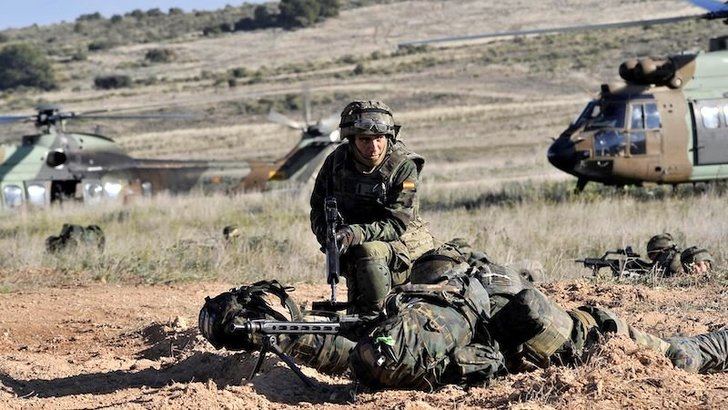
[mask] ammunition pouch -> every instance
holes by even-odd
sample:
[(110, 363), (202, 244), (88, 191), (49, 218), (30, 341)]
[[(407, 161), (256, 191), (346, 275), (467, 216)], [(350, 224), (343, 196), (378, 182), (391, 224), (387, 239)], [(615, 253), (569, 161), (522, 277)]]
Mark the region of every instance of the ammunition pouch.
[(585, 312), (594, 318), (600, 332), (603, 333), (615, 333), (629, 336), (629, 327), (627, 323), (612, 311), (604, 307), (590, 306), (583, 306), (578, 308), (578, 310)]
[(492, 334), (498, 335), (498, 339), (506, 348), (515, 349), (519, 345), (523, 345), (526, 356), (537, 365), (545, 367), (549, 365), (550, 357), (560, 349), (570, 338), (573, 328), (573, 320), (568, 314), (536, 289), (525, 289), (513, 297), (491, 320)]
[(496, 342), (491, 345), (486, 345), (474, 343), (464, 347), (456, 348), (452, 354), (452, 359), (453, 367), (456, 371), (453, 378), (449, 383), (472, 385), (479, 383), (486, 383), (494, 377), (505, 372), (505, 361), (503, 356), (499, 350)]

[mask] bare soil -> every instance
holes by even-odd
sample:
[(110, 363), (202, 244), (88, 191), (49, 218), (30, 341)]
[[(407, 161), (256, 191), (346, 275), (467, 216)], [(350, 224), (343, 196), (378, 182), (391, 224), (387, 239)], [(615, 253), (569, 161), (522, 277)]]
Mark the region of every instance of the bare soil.
[[(556, 367), (508, 376), (485, 387), (463, 389), (452, 385), (431, 393), (412, 391), (359, 392), (351, 403), (351, 381), (345, 377), (332, 378), (305, 367), (303, 371), (331, 389), (326, 393), (310, 391), (278, 360), (270, 356), (263, 366), (263, 374), (251, 381), (246, 380), (257, 354), (216, 351), (196, 332), (196, 315), (206, 295), (213, 295), (232, 287), (222, 282), (172, 286), (124, 286), (102, 285), (37, 290), (0, 295), (0, 402), (11, 408), (202, 408), (214, 407), (237, 408), (339, 407), (351, 404), (365, 408), (501, 407), (604, 408), (627, 407), (650, 408), (724, 408), (728, 402), (728, 374), (696, 375), (674, 369), (667, 359), (624, 338), (610, 338), (583, 365), (575, 368)], [(725, 287), (710, 284), (689, 288), (667, 286), (660, 288), (626, 284), (598, 284), (581, 280), (546, 284), (543, 290), (568, 309), (588, 302), (609, 306), (633, 324), (661, 336), (682, 333), (690, 335), (719, 329), (728, 323)], [(301, 284), (294, 295), (298, 301), (322, 299), (327, 292), (327, 287)]]

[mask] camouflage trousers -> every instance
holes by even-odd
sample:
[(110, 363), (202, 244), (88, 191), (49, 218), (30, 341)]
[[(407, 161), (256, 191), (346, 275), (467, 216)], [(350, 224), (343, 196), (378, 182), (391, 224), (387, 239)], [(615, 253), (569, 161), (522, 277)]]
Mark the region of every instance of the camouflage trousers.
[(351, 305), (348, 313), (357, 314), (372, 315), (382, 311), (385, 298), (393, 287), (405, 283), (409, 278), (413, 262), (423, 254), (434, 246), (434, 240), (429, 232), (424, 226), (408, 229), (399, 240), (390, 242), (374, 241), (351, 247), (347, 253), (342, 258), (342, 264), (347, 283), (348, 299)]
[(455, 308), (419, 301), (407, 306), (396, 315), (387, 319), (368, 335), (360, 340), (351, 353), (350, 366), (355, 377), (359, 382), (374, 388), (388, 387), (426, 389), (430, 390), (444, 384), (476, 383), (486, 381), (503, 370), (503, 358), (496, 344), (473, 343), (473, 330), (466, 316)]

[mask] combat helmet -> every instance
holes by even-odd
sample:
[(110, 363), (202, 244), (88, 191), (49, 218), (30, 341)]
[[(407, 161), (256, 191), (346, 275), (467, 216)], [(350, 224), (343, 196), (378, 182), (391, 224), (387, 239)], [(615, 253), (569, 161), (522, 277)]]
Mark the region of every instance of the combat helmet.
[(234, 288), (213, 298), (207, 297), (198, 317), (198, 327), (202, 335), (216, 348), (225, 348), (229, 350), (239, 350), (252, 351), (259, 348), (260, 340), (248, 334), (237, 334), (233, 329), (232, 324), (243, 324), (250, 320), (260, 319), (287, 320), (302, 320), (302, 314), (298, 306), (288, 293), (294, 288), (285, 286), (274, 280), (257, 282), (253, 284)]
[(649, 258), (651, 254), (652, 255), (658, 253), (667, 249), (675, 247), (675, 243), (671, 234), (669, 233), (664, 233), (653, 236), (648, 242), (647, 245), (647, 254)]
[(440, 280), (445, 273), (458, 265), (467, 261), (472, 252), (471, 246), (464, 238), (455, 238), (438, 247), (427, 252), (415, 261), (412, 267), (410, 279), (411, 283), (416, 284), (421, 284), (434, 283)]
[(709, 262), (711, 266), (714, 264), (714, 260), (709, 252), (706, 249), (693, 246), (686, 249), (681, 253), (680, 260), (684, 270), (688, 272), (692, 265), (698, 262), (704, 261)]
[(376, 135), (383, 134), (393, 140), (395, 139), (401, 127), (395, 124), (391, 110), (387, 105), (380, 101), (368, 101), (358, 100), (350, 103), (345, 107), (341, 114), (340, 127), (341, 138), (350, 138), (357, 135)]

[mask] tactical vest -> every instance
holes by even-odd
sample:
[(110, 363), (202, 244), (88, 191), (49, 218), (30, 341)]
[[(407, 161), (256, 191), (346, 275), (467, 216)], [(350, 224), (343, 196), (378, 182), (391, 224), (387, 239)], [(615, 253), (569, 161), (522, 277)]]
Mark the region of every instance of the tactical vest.
[[(332, 168), (329, 181), (328, 194), (336, 197), (340, 212), (346, 224), (368, 224), (391, 217), (385, 207), (395, 201), (394, 179), (401, 167), (409, 160), (413, 161), (419, 174), (424, 166), (424, 158), (407, 150), (402, 142), (398, 141), (390, 145), (387, 156), (375, 170), (368, 174), (360, 172), (356, 168), (348, 144), (342, 144), (332, 154)], [(434, 241), (425, 224), (419, 217), (419, 204), (416, 195), (412, 204), (413, 216), (398, 241), (391, 242), (397, 261), (395, 270), (399, 272), (407, 272), (415, 260), (434, 246)]]
[[(329, 195), (335, 196), (339, 205), (339, 210), (346, 223), (351, 224), (371, 223), (381, 219), (385, 214), (385, 205), (393, 201), (393, 179), (402, 165), (408, 160), (412, 160), (420, 173), (424, 164), (424, 158), (407, 150), (399, 140), (392, 145), (385, 159), (373, 172), (366, 174), (359, 171), (355, 168), (353, 159), (348, 144), (342, 144), (333, 153), (332, 169), (330, 183), (328, 187)], [(418, 213), (419, 203), (414, 203), (414, 219), (418, 219)]]

